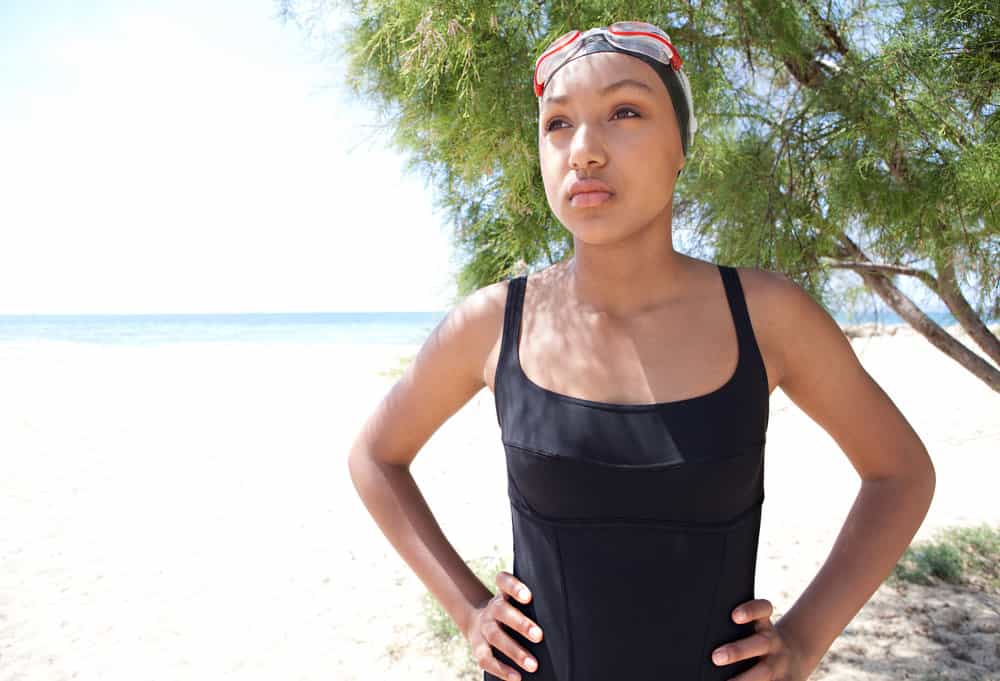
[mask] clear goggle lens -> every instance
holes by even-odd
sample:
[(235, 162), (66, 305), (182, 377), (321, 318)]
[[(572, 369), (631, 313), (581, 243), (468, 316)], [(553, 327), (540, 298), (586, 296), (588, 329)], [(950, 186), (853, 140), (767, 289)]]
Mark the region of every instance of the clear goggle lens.
[(663, 31), (654, 25), (643, 22), (618, 22), (606, 27), (593, 28), (584, 33), (577, 30), (570, 31), (556, 39), (538, 58), (535, 65), (534, 88), (537, 97), (541, 95), (550, 75), (568, 59), (573, 56), (583, 43), (583, 38), (593, 34), (602, 34), (609, 43), (622, 49), (643, 54), (664, 64), (668, 64), (679, 73), (684, 62)]

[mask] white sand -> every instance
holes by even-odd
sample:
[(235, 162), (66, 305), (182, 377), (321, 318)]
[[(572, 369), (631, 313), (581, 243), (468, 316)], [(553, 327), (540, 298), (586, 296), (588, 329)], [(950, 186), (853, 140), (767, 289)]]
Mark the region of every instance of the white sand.
[[(376, 374), (416, 347), (341, 348), (286, 345), (197, 344), (128, 349), (36, 342), (0, 346), (0, 681), (248, 679), (354, 680), (455, 679), (455, 673), (434, 656), (406, 643), (423, 625), (420, 602), (423, 587), (379, 532), (351, 486), (344, 458), (358, 427), (392, 382)], [(866, 367), (902, 410), (930, 450), (937, 469), (937, 495), (918, 539), (947, 524), (1000, 523), (995, 481), (1000, 479), (1000, 397), (918, 336), (906, 332), (851, 341)], [(835, 443), (778, 390), (772, 397), (766, 461), (766, 490), (756, 594), (771, 599), (780, 613), (790, 606), (821, 564), (857, 491), (858, 477)], [(432, 437), (414, 463), (414, 474), (449, 538), (465, 558), (509, 552), (511, 535), (504, 465), (492, 395), (484, 389)]]

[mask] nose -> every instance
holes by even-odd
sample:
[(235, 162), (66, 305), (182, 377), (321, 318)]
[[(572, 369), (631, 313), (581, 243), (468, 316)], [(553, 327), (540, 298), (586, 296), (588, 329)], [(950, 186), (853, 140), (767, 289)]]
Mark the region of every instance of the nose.
[(606, 155), (603, 139), (598, 126), (587, 123), (582, 123), (576, 129), (573, 134), (570, 146), (569, 159), (570, 166), (575, 169), (584, 168), (594, 165), (603, 165)]

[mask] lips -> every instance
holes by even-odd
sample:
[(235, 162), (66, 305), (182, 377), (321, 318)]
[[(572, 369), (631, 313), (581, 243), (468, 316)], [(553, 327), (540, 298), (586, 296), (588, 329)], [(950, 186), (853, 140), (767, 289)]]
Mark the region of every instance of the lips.
[(605, 192), (613, 196), (614, 192), (611, 186), (599, 180), (590, 177), (589, 179), (579, 180), (575, 182), (570, 186), (568, 194), (570, 200), (577, 194), (588, 192)]
[(610, 201), (613, 195), (608, 192), (594, 191), (592, 192), (581, 192), (574, 195), (569, 201), (571, 205), (578, 208), (582, 208), (598, 206)]

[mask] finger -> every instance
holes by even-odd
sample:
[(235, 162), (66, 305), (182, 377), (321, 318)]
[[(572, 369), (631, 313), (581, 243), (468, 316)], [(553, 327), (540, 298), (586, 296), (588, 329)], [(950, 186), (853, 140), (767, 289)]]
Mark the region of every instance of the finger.
[(537, 660), (502, 630), (498, 622), (490, 621), (483, 625), (483, 635), (486, 640), (505, 655), (513, 662), (530, 672), (537, 670)]
[(494, 656), (493, 651), (486, 639), (482, 639), (476, 646), (472, 653), (480, 669), (489, 673), (498, 678), (507, 681), (520, 681), (521, 676), (518, 671), (509, 665), (502, 662)]
[(756, 631), (760, 632), (768, 630), (774, 630), (775, 628), (773, 623), (770, 617), (765, 618), (754, 620), (754, 626)]
[(768, 659), (763, 659), (748, 670), (729, 679), (729, 681), (773, 681), (779, 678), (773, 666)]
[(503, 601), (494, 605), (491, 614), (496, 620), (501, 621), (530, 640), (538, 642), (542, 639), (543, 633), (541, 627), (507, 601)]
[(712, 655), (712, 660), (717, 666), (721, 666), (757, 656), (762, 656), (777, 652), (781, 646), (780, 639), (773, 630), (758, 632), (750, 636), (725, 645), (715, 649)]
[(500, 571), (497, 575), (495, 580), (497, 585), (503, 592), (516, 598), (523, 603), (528, 603), (531, 598), (531, 593), (529, 588), (514, 575), (506, 571)]
[(768, 599), (755, 599), (750, 601), (743, 603), (733, 610), (731, 616), (734, 622), (739, 623), (745, 623), (755, 619), (770, 618), (773, 613), (773, 605)]
[(505, 664), (491, 655), (489, 657), (479, 661), (479, 668), (488, 672), (499, 679), (506, 679), (506, 681), (521, 681), (521, 674), (515, 669), (509, 665)]

